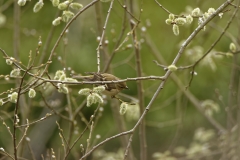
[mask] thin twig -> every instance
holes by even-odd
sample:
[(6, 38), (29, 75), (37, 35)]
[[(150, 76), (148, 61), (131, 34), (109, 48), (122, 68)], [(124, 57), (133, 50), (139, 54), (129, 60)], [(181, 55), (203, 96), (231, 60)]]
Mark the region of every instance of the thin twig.
[(2, 151), (2, 153), (13, 160), (15, 160), (13, 156), (6, 152), (7, 151), (0, 150), (0, 154)]
[(48, 113), (44, 116), (46, 117), (43, 117), (38, 120), (34, 121), (30, 123), (25, 124), (18, 126), (15, 127), (18, 128), (29, 126), (42, 121), (47, 119), (49, 117), (53, 115), (49, 113)]
[[(25, 127), (23, 135), (18, 144), (17, 147), (18, 148), (20, 144), (26, 136), (27, 135), (27, 131), (29, 127), (30, 126), (26, 126), (26, 129)], [(27, 125), (29, 123), (27, 118), (26, 122), (27, 120)]]
[(111, 11), (114, 1), (115, 0), (112, 0), (110, 4), (110, 5), (107, 16), (106, 17), (106, 18), (103, 28), (102, 34), (100, 39), (99, 44), (96, 50), (97, 50), (97, 69), (99, 73), (100, 71), (100, 48), (102, 47), (102, 43), (105, 35), (105, 32), (107, 25), (110, 15)]
[(41, 94), (40, 94), (42, 98), (44, 103), (54, 114), (59, 116), (64, 119), (68, 121), (70, 121), (72, 120), (67, 117), (61, 114), (57, 111), (55, 111), (55, 109), (48, 104), (45, 98), (40, 91)]
[(124, 8), (124, 9), (126, 12), (127, 13), (139, 23), (140, 23), (140, 20), (137, 18), (129, 11), (128, 10), (126, 5), (122, 5), (120, 1), (121, 0), (117, 0), (121, 7)]
[(105, 140), (96, 145), (83, 156), (82, 156), (80, 160), (82, 160), (88, 156), (91, 154), (89, 153), (91, 153), (99, 147), (105, 143), (113, 139), (115, 139), (122, 136), (130, 134), (134, 133), (133, 132), (133, 130), (128, 131), (124, 132), (123, 132), (108, 138)]
[(74, 142), (69, 148), (69, 150), (67, 150), (65, 157), (64, 155), (64, 160), (66, 160), (68, 156), (70, 153), (70, 152), (72, 149), (76, 144), (82, 137), (83, 135), (89, 127), (88, 127), (91, 123), (96, 115), (98, 110), (99, 110), (99, 105), (98, 107), (94, 112), (94, 113), (91, 117), (89, 122), (87, 126), (86, 124), (86, 126), (82, 132)]
[(128, 159), (127, 158), (128, 152), (130, 149), (132, 141), (133, 135), (132, 133), (129, 138), (129, 142), (125, 151), (124, 158), (124, 160)]
[[(67, 146), (67, 149), (69, 149), (69, 144), (66, 139), (63, 132), (63, 129), (61, 129), (60, 125), (56, 120), (56, 123), (60, 132), (61, 137), (63, 140), (64, 145), (63, 143), (64, 147), (66, 143)], [(66, 151), (66, 150), (65, 149), (65, 151)]]

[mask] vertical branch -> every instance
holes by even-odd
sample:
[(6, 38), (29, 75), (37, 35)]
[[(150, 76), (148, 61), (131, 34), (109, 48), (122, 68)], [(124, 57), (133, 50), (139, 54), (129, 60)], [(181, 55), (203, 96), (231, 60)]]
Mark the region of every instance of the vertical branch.
[[(72, 109), (71, 99), (70, 98), (70, 94), (69, 96), (70, 93), (67, 94), (68, 109), (69, 117), (70, 121), (69, 124), (70, 122), (69, 126), (69, 130), (68, 141), (67, 139), (68, 144), (70, 144), (74, 130), (74, 122), (73, 122), (75, 117), (74, 117)], [(66, 148), (69, 149), (69, 148), (70, 147)]]
[[(132, 142), (133, 134), (130, 135), (128, 146), (127, 144), (126, 150), (124, 155), (124, 160), (126, 160), (128, 153), (131, 147), (131, 142)], [(130, 158), (131, 158), (131, 157)], [(132, 160), (132, 159), (131, 159)]]
[(97, 50), (97, 64), (98, 72), (100, 72), (100, 48), (102, 47), (102, 43), (105, 35), (106, 28), (110, 15), (111, 11), (114, 1), (115, 0), (112, 0), (109, 8), (108, 13), (106, 17), (105, 23), (104, 24), (102, 33), (99, 44), (96, 50)]
[(232, 121), (233, 117), (232, 112), (233, 104), (235, 104), (234, 101), (234, 94), (236, 87), (237, 73), (237, 67), (236, 67), (238, 64), (238, 55), (236, 54), (234, 54), (232, 65), (230, 79), (229, 88), (228, 99), (227, 120), (227, 129), (231, 130), (231, 128), (232, 128), (234, 124), (232, 124)]
[[(240, 124), (240, 75), (238, 78), (238, 84), (237, 99), (237, 107), (238, 105), (237, 110), (237, 126), (239, 126)], [(238, 138), (237, 136), (237, 141), (239, 141), (240, 139), (240, 135), (239, 137), (240, 133), (240, 127), (238, 127), (237, 132)], [(239, 151), (240, 150), (240, 146), (238, 144), (237, 150)], [(240, 157), (240, 153), (238, 153), (238, 157)]]
[(14, 35), (13, 40), (14, 52), (14, 56), (17, 60), (19, 57), (19, 41), (20, 43), (19, 38), (19, 28), (20, 12), (20, 8), (17, 1), (15, 1), (14, 4)]
[[(132, 30), (133, 30), (132, 34), (132, 38), (133, 40), (135, 53), (136, 63), (137, 75), (138, 77), (142, 77), (142, 70), (141, 65), (142, 67), (141, 61), (139, 45), (137, 38), (136, 30), (133, 28), (137, 27), (134, 25), (137, 25), (134, 21), (130, 19), (130, 25)], [(139, 130), (140, 146), (140, 154), (141, 152), (140, 159), (142, 160), (146, 160), (147, 156), (147, 149), (146, 138), (145, 123), (145, 119), (142, 119), (142, 120), (139, 126)], [(137, 81), (138, 91), (138, 95), (140, 110), (141, 115), (144, 111), (144, 101), (143, 88), (142, 81)], [(131, 0), (130, 5), (130, 12), (133, 13), (133, 4)]]
[[(103, 15), (102, 6), (102, 2), (97, 2), (95, 5), (96, 18), (97, 26), (97, 35), (99, 38), (102, 33), (103, 31)], [(105, 64), (109, 58), (108, 49), (104, 44), (101, 48), (102, 50), (103, 51), (98, 54), (102, 54), (103, 52), (102, 59), (105, 61), (101, 63)], [(105, 39), (104, 36), (102, 41), (106, 40)]]
[(17, 154), (17, 145), (16, 138), (17, 140), (16, 136), (18, 135), (16, 135), (18, 116), (17, 117), (19, 107), (19, 103), (20, 97), (21, 92), (24, 79), (24, 78), (27, 74), (27, 73), (31, 68), (31, 67), (25, 71), (22, 78), (21, 79), (20, 85), (19, 87), (17, 101), (15, 107), (14, 115), (13, 128), (13, 140), (14, 152), (14, 156), (15, 160), (17, 160), (18, 159)]

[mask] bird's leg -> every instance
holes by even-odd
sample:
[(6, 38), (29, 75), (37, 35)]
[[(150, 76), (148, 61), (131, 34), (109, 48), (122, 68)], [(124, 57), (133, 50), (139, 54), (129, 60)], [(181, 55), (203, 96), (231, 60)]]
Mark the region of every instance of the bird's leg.
[(110, 96), (113, 98), (114, 98), (118, 100), (122, 103), (125, 102), (119, 98), (115, 96)]
[(126, 102), (115, 96), (111, 96), (111, 97), (116, 99), (120, 101), (120, 103), (124, 103), (123, 102), (128, 104), (131, 105), (136, 105), (136, 103), (130, 102)]

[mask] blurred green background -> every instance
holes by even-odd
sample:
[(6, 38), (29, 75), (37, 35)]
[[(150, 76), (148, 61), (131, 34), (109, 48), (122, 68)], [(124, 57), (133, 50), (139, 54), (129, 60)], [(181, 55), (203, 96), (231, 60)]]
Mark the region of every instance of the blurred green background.
[[(199, 128), (212, 129), (217, 135), (218, 131), (209, 122), (192, 104), (176, 84), (173, 79), (169, 78), (145, 118), (146, 126), (146, 134), (148, 159), (152, 159), (152, 155), (156, 152), (164, 152), (168, 150), (172, 150), (178, 146), (184, 146), (188, 148), (193, 140), (195, 131)], [(170, 65), (177, 54), (181, 44), (194, 30), (198, 23), (198, 18), (190, 25), (180, 27), (180, 36), (175, 36), (172, 31), (172, 27), (164, 23), (169, 14), (159, 7), (156, 2), (152, 1), (133, 1), (134, 15), (141, 20), (136, 30), (140, 48), (143, 76), (153, 75), (162, 76), (166, 73), (162, 68), (157, 66), (152, 60), (156, 60), (161, 63), (156, 56), (160, 56), (164, 58), (166, 65)], [(71, 70), (81, 74), (85, 72), (97, 72), (97, 66), (96, 49), (98, 45), (97, 37), (100, 36), (96, 19), (95, 9), (93, 5), (73, 22), (57, 48), (49, 68), (48, 73), (53, 77), (56, 71), (66, 69), (66, 74), (70, 77)], [(209, 99), (213, 100), (219, 106), (219, 110), (212, 115), (222, 126), (226, 127), (227, 123), (225, 108), (228, 102), (229, 86), (232, 63), (232, 58), (211, 55), (210, 59), (202, 62), (195, 68), (197, 73), (188, 89), (200, 102)], [(43, 8), (37, 13), (33, 13), (34, 1), (29, 2), (21, 8), (19, 27), (19, 61), (27, 65), (30, 49), (35, 54), (40, 35), (44, 47), (50, 31), (53, 27), (54, 32), (44, 59), (45, 64), (51, 51), (65, 25), (63, 22), (58, 26), (52, 27), (52, 22), (56, 17), (58, 10), (52, 6), (51, 1), (45, 0)], [(55, 115), (48, 119), (30, 127), (27, 136), (31, 139), (30, 143), (36, 152), (35, 156), (39, 159), (41, 154), (45, 154), (47, 149), (53, 148), (58, 155), (62, 149), (58, 127), (54, 121), (58, 121), (66, 136), (68, 136), (69, 122)], [(188, 47), (177, 64), (177, 66), (185, 66), (193, 63), (192, 59), (198, 56), (195, 49), (192, 55), (188, 55), (187, 50), (199, 46), (205, 54), (220, 33), (216, 26), (223, 28), (226, 24), (234, 9), (230, 7), (221, 20), (218, 16), (207, 26), (206, 31), (201, 31)], [(93, 131), (93, 140), (96, 144), (105, 139), (120, 132), (118, 124), (113, 110), (119, 110), (119, 104), (114, 100), (107, 98), (104, 110)], [(111, 73), (123, 79), (137, 77), (135, 56), (133, 47), (127, 48), (128, 44), (134, 44), (130, 38), (115, 55), (111, 63)], [(210, 7), (215, 9), (225, 1), (221, 0), (217, 1), (185, 0), (180, 0), (158, 1), (172, 13), (180, 15), (191, 8), (199, 7), (204, 14)], [(9, 56), (14, 57), (14, 11), (14, 7), (12, 3), (6, 10), (0, 11), (6, 18), (6, 23), (0, 26), (0, 46)], [(106, 29), (105, 39), (109, 41), (106, 47), (109, 54), (113, 51), (116, 41), (121, 31), (124, 9), (115, 0)], [(26, 99), (28, 113), (27, 117), (30, 122), (41, 118), (49, 111), (44, 104), (39, 93), (36, 98), (32, 100)], [(58, 103), (55, 108), (64, 115), (68, 116), (66, 95), (59, 94), (54, 88), (46, 97), (52, 102)], [(155, 92), (161, 81), (155, 80), (142, 80), (144, 89), (145, 108)], [(12, 140), (5, 126), (0, 124), (0, 146), (12, 154)], [(14, 108), (13, 104), (9, 103), (0, 107), (0, 115), (8, 125), (12, 127), (12, 119)], [(229, 45), (232, 41), (229, 37), (224, 36), (215, 47), (213, 52), (229, 52)], [(116, 153), (121, 146), (120, 139), (116, 139), (105, 144), (99, 148), (107, 152), (112, 152)], [(89, 129), (77, 144), (70, 155), (70, 159), (75, 159), (81, 155), (79, 144), (86, 145)], [(189, 69), (176, 72), (176, 76), (182, 83), (183, 87), (187, 86), (191, 78)], [(77, 94), (80, 88), (92, 86), (89, 85), (71, 86), (71, 95), (78, 105), (86, 98)], [(16, 81), (11, 78), (7, 82), (3, 77), (0, 81), (0, 89), (1, 93), (12, 88), (16, 87)], [(127, 82), (130, 89), (122, 93), (137, 99), (138, 90), (136, 81)], [(138, 131), (135, 131), (132, 145), (134, 154), (139, 160), (139, 142)], [(76, 116), (75, 133), (72, 142), (85, 127), (80, 116)], [(0, 58), (0, 75), (6, 75), (13, 69), (5, 63), (5, 58)], [(129, 131), (136, 124), (136, 120), (127, 120), (125, 116), (120, 116), (121, 120)], [(98, 105), (94, 105), (88, 108), (83, 107), (82, 112), (88, 120)], [(100, 3), (102, 8), (100, 12), (104, 24), (110, 3)], [(228, 33), (236, 36), (239, 32), (239, 26), (234, 19)], [(101, 53), (101, 70), (105, 65), (108, 57)], [(122, 41), (130, 30), (128, 21), (126, 26)], [(27, 149), (23, 147), (22, 152), (24, 156), (29, 157)], [(90, 1), (82, 0), (78, 2), (85, 6)], [(0, 0), (0, 6), (6, 4), (7, 0)], [(41, 47), (37, 62), (42, 55), (43, 47)], [(157, 52), (155, 56), (152, 46), (156, 46)], [(21, 123), (25, 123), (25, 119), (20, 116)], [(3, 93), (0, 98), (7, 97)], [(126, 97), (122, 96), (124, 100), (129, 101)], [(98, 140), (95, 135), (101, 135)], [(139, 15), (141, 7), (143, 11)], [(94, 159), (91, 155), (88, 159)], [(221, 95), (222, 101), (218, 100)]]

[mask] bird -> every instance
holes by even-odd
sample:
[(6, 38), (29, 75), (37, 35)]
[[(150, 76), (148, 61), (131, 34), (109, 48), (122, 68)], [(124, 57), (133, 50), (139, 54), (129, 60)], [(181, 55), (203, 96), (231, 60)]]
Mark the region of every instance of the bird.
[[(113, 75), (108, 73), (90, 72), (85, 72), (85, 73), (90, 75), (85, 76), (77, 76), (79, 75), (73, 76), (73, 78), (78, 79), (82, 79), (88, 81), (116, 81), (121, 80), (121, 79)], [(126, 83), (127, 82), (120, 82), (116, 83), (96, 84), (96, 86), (104, 85), (105, 87), (105, 91), (103, 93), (107, 95), (109, 95), (113, 98), (116, 95), (121, 91), (124, 89), (129, 89)]]

